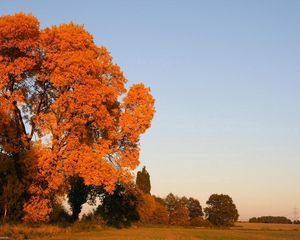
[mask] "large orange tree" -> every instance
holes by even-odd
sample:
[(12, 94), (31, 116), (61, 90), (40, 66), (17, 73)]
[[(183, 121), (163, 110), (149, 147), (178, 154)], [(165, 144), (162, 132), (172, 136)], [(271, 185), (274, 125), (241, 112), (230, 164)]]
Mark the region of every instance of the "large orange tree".
[(19, 196), (16, 202), (22, 205), (23, 219), (29, 221), (46, 221), (51, 213), (54, 199), (59, 195), (64, 195), (68, 186), (68, 177), (81, 176), (87, 185), (103, 185), (107, 191), (113, 191), (116, 182), (128, 178), (139, 163), (139, 136), (149, 128), (154, 114), (154, 101), (149, 89), (142, 84), (137, 84), (126, 89), (126, 79), (118, 66), (112, 62), (112, 57), (105, 47), (99, 47), (94, 43), (92, 35), (85, 30), (83, 26), (70, 23), (43, 29), (39, 29), (39, 22), (34, 16), (21, 13), (16, 15), (0, 17), (0, 152), (1, 208), (1, 214), (8, 215), (10, 212), (8, 195), (4, 195), (13, 185), (18, 186), (12, 196)]

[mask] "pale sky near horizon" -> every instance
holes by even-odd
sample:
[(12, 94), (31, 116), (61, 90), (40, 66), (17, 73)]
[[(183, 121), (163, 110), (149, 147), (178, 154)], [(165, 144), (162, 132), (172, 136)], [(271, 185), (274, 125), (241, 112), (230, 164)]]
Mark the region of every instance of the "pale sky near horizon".
[(300, 192), (298, 188), (300, 181), (300, 27), (300, 1), (285, 0), (279, 1), (254, 0), (244, 1), (233, 0), (205, 1), (138, 0), (134, 1), (62, 1), (18, 0), (14, 1), (2, 0), (0, 4), (0, 14), (5, 15), (20, 12), (33, 13), (39, 20), (42, 28), (53, 25), (72, 21), (83, 25), (94, 37), (96, 43), (107, 47), (127, 78), (129, 85), (141, 81), (151, 88), (156, 101), (156, 114), (150, 130), (142, 137), (141, 167), (145, 164), (151, 176), (152, 193), (164, 197), (170, 192), (180, 196), (184, 195), (198, 198), (203, 206), (212, 193), (230, 194), (237, 206), (241, 219), (264, 215), (282, 215), (293, 219), (293, 208), (297, 206), (300, 218)]

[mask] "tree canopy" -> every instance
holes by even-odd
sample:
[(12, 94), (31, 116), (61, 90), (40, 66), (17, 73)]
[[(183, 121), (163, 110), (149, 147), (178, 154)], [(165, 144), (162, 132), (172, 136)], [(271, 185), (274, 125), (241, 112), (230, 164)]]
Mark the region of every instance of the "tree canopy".
[(189, 216), (191, 220), (198, 217), (202, 217), (203, 215), (202, 207), (201, 206), (199, 200), (191, 197), (188, 199), (187, 206), (187, 207), (189, 211)]
[(234, 222), (237, 221), (239, 215), (236, 207), (232, 199), (229, 195), (219, 194), (212, 194), (206, 203), (208, 206), (204, 210), (209, 222), (217, 226), (230, 226), (234, 225)]
[[(154, 114), (154, 100), (150, 93), (150, 89), (141, 84), (136, 84), (127, 89), (125, 85), (127, 81), (118, 65), (113, 63), (111, 55), (105, 47), (99, 47), (94, 43), (92, 35), (85, 30), (83, 26), (72, 23), (40, 29), (38, 18), (31, 15), (21, 13), (14, 15), (0, 17), (0, 153), (7, 159), (10, 170), (5, 174), (1, 173), (1, 195), (11, 183), (19, 189), (11, 189), (24, 213), (23, 219), (29, 221), (46, 221), (49, 217), (55, 197), (66, 192), (69, 177), (80, 176), (86, 185), (102, 185), (109, 193), (114, 190), (116, 182), (120, 180), (125, 181), (131, 177), (131, 171), (139, 165), (139, 136), (149, 128)], [(0, 212), (9, 212), (16, 208), (11, 207), (2, 195), (1, 200)]]
[(132, 222), (135, 222), (139, 220), (138, 206), (139, 202), (139, 195), (138, 191), (134, 186), (130, 184), (126, 185), (124, 184), (118, 183), (115, 190), (113, 194), (109, 193), (105, 191), (102, 197), (102, 204), (97, 208), (96, 212), (100, 214), (107, 223), (109, 225), (114, 226), (119, 228), (124, 227), (130, 226)]
[(150, 176), (144, 165), (142, 171), (138, 171), (137, 174), (136, 180), (136, 184), (139, 188), (141, 190), (145, 193), (148, 194), (150, 194), (151, 189)]

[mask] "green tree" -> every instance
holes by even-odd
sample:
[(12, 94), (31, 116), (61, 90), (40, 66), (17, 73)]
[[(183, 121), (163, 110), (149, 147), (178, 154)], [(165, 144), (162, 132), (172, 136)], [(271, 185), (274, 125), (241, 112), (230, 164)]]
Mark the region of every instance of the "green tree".
[(150, 176), (144, 165), (142, 171), (138, 171), (137, 174), (136, 180), (136, 184), (140, 190), (147, 194), (150, 194), (151, 189)]
[(107, 223), (109, 225), (114, 226), (118, 228), (130, 226), (132, 222), (139, 221), (139, 216), (137, 208), (139, 199), (138, 194), (134, 186), (129, 185), (125, 185), (121, 183), (118, 183), (113, 194), (106, 192), (102, 195), (102, 203), (96, 211), (96, 214), (100, 214)]
[(164, 201), (165, 201), (165, 204), (167, 209), (169, 213), (169, 214), (173, 212), (174, 211), (175, 211), (177, 204), (177, 203), (179, 200), (179, 198), (172, 193), (169, 193), (166, 197)]
[(209, 221), (213, 224), (217, 226), (233, 226), (235, 221), (237, 221), (239, 215), (236, 206), (233, 202), (232, 198), (230, 196), (222, 194), (212, 194), (206, 203), (209, 206), (204, 209), (205, 213)]
[(202, 217), (203, 215), (202, 207), (201, 206), (199, 200), (195, 199), (191, 197), (188, 200), (187, 205), (188, 211), (189, 209), (189, 214), (190, 220), (191, 220), (197, 217)]
[(165, 198), (166, 209), (167, 208), (169, 215), (169, 224), (174, 225), (182, 225), (182, 226), (190, 224), (189, 223), (189, 212), (187, 207), (188, 199), (185, 197), (180, 198), (171, 193)]

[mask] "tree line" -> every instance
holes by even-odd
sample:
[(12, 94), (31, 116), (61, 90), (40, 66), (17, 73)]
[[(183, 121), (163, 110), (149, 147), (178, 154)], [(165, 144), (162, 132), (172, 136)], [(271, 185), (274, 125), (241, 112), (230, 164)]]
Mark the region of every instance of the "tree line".
[(249, 219), (249, 222), (252, 223), (271, 223), (286, 224), (290, 224), (294, 223), (295, 224), (299, 224), (300, 222), (300, 221), (296, 220), (293, 221), (288, 218), (284, 216), (262, 216), (260, 217), (253, 217)]
[(105, 224), (117, 227), (125, 227), (129, 226), (133, 223), (138, 222), (142, 224), (157, 224), (187, 226), (232, 226), (238, 218), (238, 211), (230, 196), (221, 194), (213, 194), (206, 203), (208, 206), (203, 209), (198, 199), (190, 197), (179, 197), (171, 193), (164, 198), (159, 197), (151, 194), (151, 189), (150, 176), (145, 167), (140, 171), (138, 171), (135, 183), (118, 183), (113, 193), (106, 192), (103, 188), (92, 189), (84, 186), (83, 181), (78, 181), (71, 190), (68, 195), (68, 200), (72, 210), (72, 215), (70, 216), (60, 207), (61, 212), (56, 219), (52, 217), (52, 221), (76, 221), (80, 213), (82, 204), (86, 202), (95, 203), (95, 197), (99, 197), (101, 203), (94, 212), (84, 215), (82, 220)]

